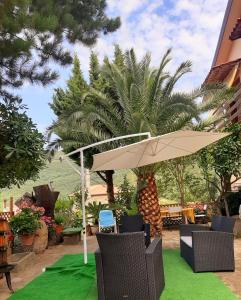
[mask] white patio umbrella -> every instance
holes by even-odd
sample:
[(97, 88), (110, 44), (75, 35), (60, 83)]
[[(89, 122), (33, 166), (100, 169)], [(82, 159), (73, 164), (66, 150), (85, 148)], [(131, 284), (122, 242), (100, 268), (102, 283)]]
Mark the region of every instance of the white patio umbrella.
[(106, 170), (129, 168), (134, 168), (174, 158), (189, 155), (210, 144), (228, 135), (227, 133), (214, 133), (190, 131), (179, 131), (152, 138), (150, 138), (150, 132), (133, 134), (113, 138), (85, 146), (63, 156), (67, 157), (80, 152), (80, 164), (82, 168), (78, 169), (69, 162), (70, 166), (80, 175), (81, 181), (82, 199), (83, 221), (84, 258), (84, 263), (87, 263), (87, 247), (86, 230), (85, 207), (85, 187), (84, 164), (84, 151), (102, 144), (109, 143), (118, 140), (143, 136), (148, 136), (149, 138), (137, 143), (132, 144), (112, 150), (101, 153), (94, 156), (94, 163), (92, 169), (93, 171)]
[(186, 130), (169, 133), (164, 135), (146, 139), (140, 142), (139, 142), (94, 155), (94, 162), (91, 170), (95, 171), (112, 170), (130, 168), (136, 168), (163, 161), (185, 156), (192, 154), (205, 147), (229, 135), (229, 133), (206, 132)]

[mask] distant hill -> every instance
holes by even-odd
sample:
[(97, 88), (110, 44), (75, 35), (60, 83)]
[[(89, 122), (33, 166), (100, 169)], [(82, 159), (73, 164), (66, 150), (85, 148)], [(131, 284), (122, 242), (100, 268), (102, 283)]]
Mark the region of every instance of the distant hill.
[[(9, 189), (2, 189), (0, 195), (0, 204), (3, 199), (9, 199), (12, 195), (16, 199), (22, 196), (26, 192), (32, 192), (34, 186), (44, 184), (48, 184), (52, 182), (53, 189), (60, 192), (60, 197), (64, 197), (70, 194), (77, 189), (80, 185), (80, 176), (70, 167), (68, 163), (64, 160), (60, 162), (59, 158), (62, 154), (59, 152), (51, 163), (47, 163), (46, 167), (40, 171), (39, 175), (39, 179), (35, 181), (29, 180), (23, 185), (19, 188), (16, 185)], [(127, 174), (129, 180), (133, 183), (135, 182), (135, 175), (130, 171), (119, 171), (115, 172), (114, 179), (114, 184), (118, 186), (123, 180), (124, 175)], [(93, 173), (91, 176), (91, 185), (102, 184), (103, 182), (97, 174)]]

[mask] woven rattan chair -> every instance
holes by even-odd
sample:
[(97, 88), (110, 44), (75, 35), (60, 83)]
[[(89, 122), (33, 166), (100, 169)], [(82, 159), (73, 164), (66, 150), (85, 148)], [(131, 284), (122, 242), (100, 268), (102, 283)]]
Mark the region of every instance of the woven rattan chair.
[(118, 300), (122, 299), (139, 300), (158, 300), (164, 288), (164, 276), (162, 254), (162, 241), (158, 238), (155, 239), (146, 250), (145, 244), (144, 233), (142, 232), (137, 232), (135, 233), (111, 234), (101, 233), (97, 233), (96, 236), (99, 244), (99, 248), (95, 253), (97, 275), (98, 297), (99, 300)]
[(221, 216), (212, 216), (212, 223), (211, 227), (200, 225), (180, 225), (180, 245), (181, 255), (188, 263), (192, 268), (194, 272), (217, 271), (234, 271), (235, 267), (234, 258), (234, 239), (233, 230), (235, 222), (235, 219)]
[(151, 239), (150, 238), (150, 224), (145, 223), (143, 220), (143, 219), (142, 215), (129, 216), (123, 215), (125, 216), (121, 216), (120, 221), (121, 224), (119, 226), (119, 233), (132, 232), (138, 232), (143, 231), (145, 236), (145, 243), (146, 247), (148, 247), (150, 243)]

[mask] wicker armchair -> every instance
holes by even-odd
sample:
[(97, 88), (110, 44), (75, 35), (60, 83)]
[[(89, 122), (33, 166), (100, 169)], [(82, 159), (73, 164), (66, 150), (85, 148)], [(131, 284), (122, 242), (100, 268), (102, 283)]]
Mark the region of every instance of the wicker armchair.
[(138, 232), (143, 231), (145, 236), (145, 244), (147, 248), (150, 244), (151, 239), (150, 236), (150, 224), (144, 222), (143, 219), (142, 215), (127, 216), (125, 215), (123, 216), (121, 216), (120, 221), (121, 224), (119, 226), (119, 233), (136, 232)]
[(120, 299), (141, 300), (158, 300), (164, 288), (164, 276), (162, 256), (162, 241), (157, 238), (153, 241), (147, 249), (146, 249), (144, 241), (144, 232), (137, 232), (135, 233), (112, 234), (98, 233), (96, 235), (99, 244), (99, 248), (95, 253), (97, 275), (98, 297), (99, 300), (116, 300)]
[(234, 271), (235, 267), (234, 258), (234, 239), (233, 230), (235, 222), (235, 219), (221, 216), (214, 216), (212, 219), (212, 223), (211, 227), (200, 225), (180, 225), (180, 245), (181, 255), (188, 263), (192, 268), (194, 272), (219, 271)]

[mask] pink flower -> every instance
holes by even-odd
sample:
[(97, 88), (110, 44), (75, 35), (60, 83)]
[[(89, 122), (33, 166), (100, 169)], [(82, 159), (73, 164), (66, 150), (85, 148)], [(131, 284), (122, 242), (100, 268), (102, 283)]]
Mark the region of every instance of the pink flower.
[(38, 213), (40, 216), (44, 214), (45, 213), (45, 209), (42, 207), (38, 207), (34, 205), (32, 205), (31, 208), (33, 211), (34, 212)]
[(41, 219), (41, 220), (45, 222), (48, 227), (52, 227), (54, 224), (54, 220), (50, 217), (46, 216), (42, 216)]
[(29, 208), (30, 207), (27, 201), (25, 200), (24, 200), (21, 202), (20, 209), (26, 208)]

